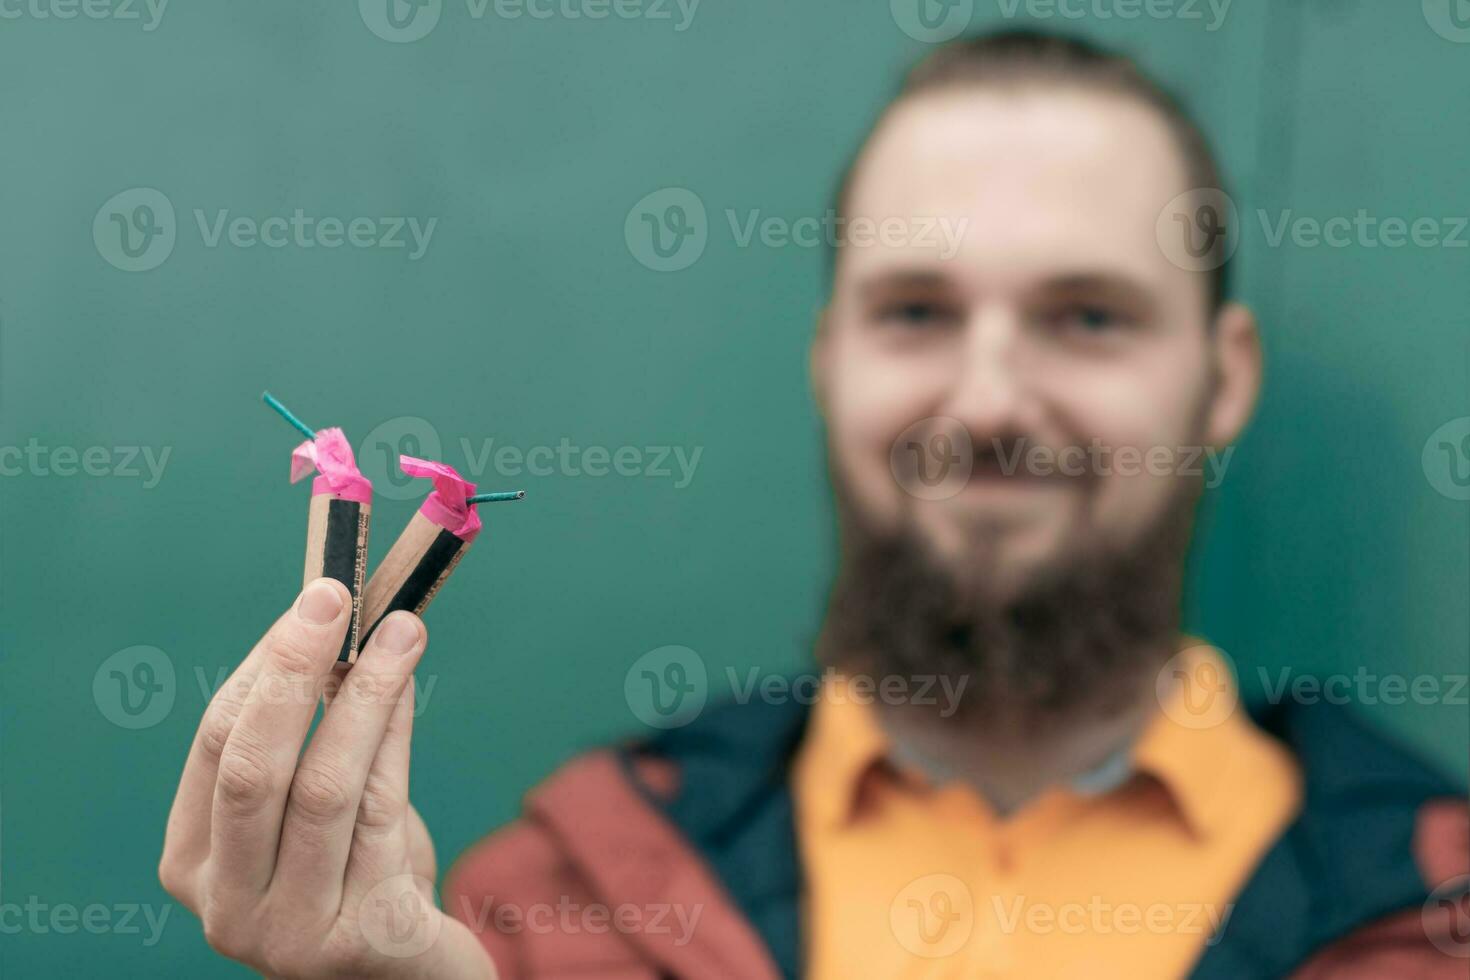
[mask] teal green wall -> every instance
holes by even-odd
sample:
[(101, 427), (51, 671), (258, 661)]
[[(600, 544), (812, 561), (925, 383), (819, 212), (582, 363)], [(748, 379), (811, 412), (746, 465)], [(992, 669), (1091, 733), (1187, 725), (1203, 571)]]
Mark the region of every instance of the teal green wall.
[[(789, 218), (821, 213), (834, 175), (902, 67), (925, 47), (899, 31), (886, 2), (703, 0), (685, 31), (673, 20), (472, 19), (463, 0), (445, 0), (441, 23), (421, 41), (394, 45), (371, 34), (352, 4), (175, 2), (152, 32), (136, 21), (0, 18), (0, 446), (168, 450), (162, 478), (25, 473), (1, 479), (0, 905), (163, 906), (154, 871), (172, 789), (215, 672), (235, 662), (299, 587), (306, 493), (285, 483), (291, 434), (257, 402), (268, 386), (316, 425), (341, 424), (357, 443), (381, 425), (378, 456), (423, 417), (455, 465), (471, 445), (675, 446), (703, 453), (687, 487), (663, 477), (482, 476), (489, 488), (525, 487), (529, 500), (487, 511), (489, 530), (433, 609), (416, 741), (414, 797), (436, 837), (442, 864), (514, 812), (519, 795), (574, 750), (639, 727), (623, 698), (623, 674), (641, 653), (669, 643), (694, 648), (711, 668), (790, 670), (805, 663), (825, 588), (832, 549), (818, 425), (803, 375), (810, 316), (822, 299), (821, 254), (806, 248), (737, 247), (721, 217), (726, 207)], [(1190, 620), (1232, 654), (1252, 691), (1260, 668), (1463, 676), (1466, 670), (1470, 508), (1433, 487), (1420, 456), (1433, 430), (1466, 415), (1470, 248), (1270, 247), (1250, 214), (1469, 216), (1470, 46), (1414, 3), (1235, 3), (1216, 31), (1197, 20), (1041, 19), (1126, 44), (1191, 98), (1219, 143), (1246, 221), (1238, 285), (1261, 312), (1270, 364), (1262, 411), (1213, 501)], [(157, 945), (125, 932), (0, 932), (0, 975), (244, 976), (211, 954), (188, 913), (173, 908)], [(301, 207), (311, 215), (438, 217), (427, 253), (411, 262), (404, 249), (205, 248), (192, 209), (262, 218)], [(629, 208), (647, 193), (675, 185), (696, 191), (713, 221), (706, 253), (687, 270), (657, 274), (636, 262), (623, 238)], [(156, 187), (178, 209), (178, 242), (158, 268), (133, 274), (106, 263), (92, 240), (93, 217), (114, 193)], [(174, 706), (149, 728), (121, 728), (104, 660), (140, 644), (174, 672)], [(1464, 703), (1362, 709), (1463, 778), (1470, 728)], [(379, 559), (417, 502), (379, 499), (371, 551)], [(980, 2), (974, 24), (999, 20), (999, 5)]]

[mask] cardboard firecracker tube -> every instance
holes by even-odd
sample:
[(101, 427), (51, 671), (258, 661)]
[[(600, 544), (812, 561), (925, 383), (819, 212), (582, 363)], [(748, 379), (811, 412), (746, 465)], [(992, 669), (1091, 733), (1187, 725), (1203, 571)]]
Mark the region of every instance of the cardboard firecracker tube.
[(363, 644), (382, 620), (390, 613), (404, 608), (418, 615), (426, 609), (483, 527), (476, 506), (467, 502), (476, 488), (446, 464), (401, 455), (400, 466), (408, 474), (432, 479), (434, 488), (374, 572), (365, 589), (363, 607)]
[(337, 660), (354, 663), (359, 650), (362, 601), (371, 511), (371, 483), (357, 469), (350, 444), (340, 428), (319, 429), (314, 437), (293, 450), (291, 477), (293, 484), (314, 470), (318, 474), (313, 481), (309, 509), (303, 585), (323, 576), (342, 582), (350, 592), (352, 608), (351, 621)]

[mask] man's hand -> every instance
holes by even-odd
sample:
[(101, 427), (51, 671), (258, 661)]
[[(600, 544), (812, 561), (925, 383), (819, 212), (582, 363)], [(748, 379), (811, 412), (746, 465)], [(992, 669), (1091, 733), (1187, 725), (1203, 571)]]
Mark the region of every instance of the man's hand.
[[(427, 644), (423, 624), (409, 612), (395, 612), (380, 625), (350, 671), (342, 672), (336, 662), (351, 611), (348, 593), (339, 582), (322, 578), (310, 584), (244, 660), (208, 706), (192, 745), (168, 822), (159, 875), (166, 890), (199, 916), (211, 947), (272, 977), (495, 977), (490, 957), (467, 927), (438, 911), (432, 898), (436, 863), (427, 829), (408, 801), (414, 670)], [(328, 703), (311, 743), (302, 748), (320, 700)]]

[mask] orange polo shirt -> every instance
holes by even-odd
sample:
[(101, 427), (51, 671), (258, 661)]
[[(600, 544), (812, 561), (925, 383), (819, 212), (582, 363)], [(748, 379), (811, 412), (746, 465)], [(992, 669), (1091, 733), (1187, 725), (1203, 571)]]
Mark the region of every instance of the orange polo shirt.
[(958, 780), (936, 786), (892, 763), (886, 735), (844, 678), (827, 680), (792, 775), (799, 845), (806, 873), (806, 975), (817, 980), (849, 980), (856, 977), (1177, 978), (1189, 974), (1257, 863), (1298, 811), (1301, 787), (1296, 763), (1285, 749), (1257, 729), (1238, 706), (1232, 677), (1213, 649), (1188, 643), (1160, 676), (1158, 712), (1126, 755), (1130, 765), (1106, 792), (1057, 786), (1003, 818), (976, 792)]

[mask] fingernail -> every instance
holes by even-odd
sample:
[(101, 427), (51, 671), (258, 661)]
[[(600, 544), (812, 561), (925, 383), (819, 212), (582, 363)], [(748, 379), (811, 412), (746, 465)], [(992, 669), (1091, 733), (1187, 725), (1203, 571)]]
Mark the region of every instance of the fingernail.
[(306, 622), (315, 625), (324, 625), (333, 622), (342, 609), (341, 590), (328, 581), (319, 580), (314, 582), (302, 593), (297, 608), (297, 615)]
[(388, 617), (374, 633), (374, 641), (384, 652), (394, 655), (404, 655), (411, 651), (419, 639), (420, 633), (415, 617), (395, 614)]

